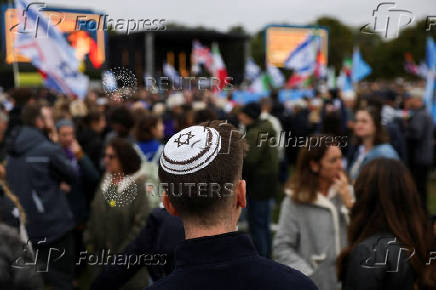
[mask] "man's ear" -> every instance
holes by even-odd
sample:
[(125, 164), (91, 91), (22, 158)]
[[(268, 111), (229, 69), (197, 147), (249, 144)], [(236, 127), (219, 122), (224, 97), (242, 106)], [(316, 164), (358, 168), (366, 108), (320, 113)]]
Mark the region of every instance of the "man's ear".
[(178, 216), (178, 214), (177, 212), (171, 203), (168, 196), (165, 191), (162, 194), (162, 201), (164, 206), (169, 213), (174, 216)]
[(236, 186), (236, 192), (235, 190), (236, 198), (236, 206), (243, 208), (247, 207), (246, 206), (246, 184), (245, 180), (241, 179), (242, 180), (239, 180)]

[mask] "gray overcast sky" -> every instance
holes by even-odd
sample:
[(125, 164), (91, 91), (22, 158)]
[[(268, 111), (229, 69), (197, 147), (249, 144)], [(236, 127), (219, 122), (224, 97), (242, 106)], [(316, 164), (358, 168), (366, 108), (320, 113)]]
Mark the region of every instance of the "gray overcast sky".
[(418, 20), (429, 15), (436, 16), (436, 0), (390, 0), (386, 1), (374, 0), (308, 0), (304, 1), (288, 0), (220, 0), (216, 1), (206, 0), (163, 0), (157, 1), (135, 0), (45, 0), (46, 4), (69, 7), (89, 8), (105, 12), (110, 18), (137, 19), (153, 18), (165, 19), (169, 22), (175, 22), (189, 26), (195, 26), (200, 25), (221, 30), (226, 30), (233, 25), (243, 25), (246, 31), (255, 32), (268, 24), (277, 23), (285, 23), (301, 25), (307, 24), (324, 15), (334, 16), (346, 24), (353, 26), (359, 26), (372, 22), (372, 12), (381, 2), (396, 2), (396, 9), (403, 9), (411, 11)]

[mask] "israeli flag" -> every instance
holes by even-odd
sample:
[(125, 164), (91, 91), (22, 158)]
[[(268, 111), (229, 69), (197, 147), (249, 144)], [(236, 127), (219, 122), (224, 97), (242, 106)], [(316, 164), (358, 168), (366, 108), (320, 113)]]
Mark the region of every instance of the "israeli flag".
[(267, 67), (267, 72), (269, 75), (271, 79), (271, 82), (274, 88), (279, 88), (283, 86), (285, 82), (285, 79), (283, 75), (279, 69), (275, 66), (271, 64), (268, 64)]
[(252, 81), (254, 80), (260, 75), (261, 71), (260, 67), (255, 63), (252, 57), (249, 57), (246, 62), (245, 67), (245, 79)]
[(46, 6), (37, 6), (41, 3), (28, 3), (24, 0), (15, 0), (15, 4), (17, 11), (19, 22), (17, 36), (15, 40), (14, 47), (24, 56), (30, 59), (33, 65), (42, 72), (44, 79), (45, 86), (51, 88), (68, 95), (75, 95), (82, 98), (86, 95), (89, 83), (89, 79), (78, 71), (79, 65), (74, 49), (70, 46), (62, 34), (57, 28), (50, 24), (49, 20), (39, 11)]
[(320, 37), (318, 35), (308, 34), (307, 38), (301, 43), (293, 50), (285, 61), (284, 66), (285, 68), (294, 70), (297, 73), (301, 75), (308, 75), (312, 74), (315, 69), (316, 65), (317, 58), (317, 54), (321, 41)]
[(178, 86), (180, 84), (180, 80), (181, 80), (179, 75), (173, 66), (167, 63), (164, 63), (163, 68), (163, 74), (171, 80), (174, 84)]

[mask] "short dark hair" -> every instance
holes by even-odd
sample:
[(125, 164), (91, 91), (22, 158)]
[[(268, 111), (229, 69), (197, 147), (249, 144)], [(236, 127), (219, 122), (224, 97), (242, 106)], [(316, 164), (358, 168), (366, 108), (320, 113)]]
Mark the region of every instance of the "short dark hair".
[(35, 127), (37, 118), (42, 117), (42, 110), (43, 106), (37, 103), (33, 103), (35, 104), (29, 104), (25, 105), (21, 113), (21, 120), (24, 126)]
[(141, 161), (140, 157), (130, 142), (123, 138), (115, 137), (109, 141), (107, 147), (110, 146), (115, 152), (121, 164), (122, 170), (123, 170), (123, 174), (127, 175), (132, 174), (136, 172), (140, 169), (141, 165)]
[(145, 141), (149, 141), (153, 139), (154, 139), (154, 137), (151, 130), (156, 127), (160, 119), (160, 118), (153, 114), (146, 112), (148, 113), (141, 115), (137, 123), (134, 131), (136, 140), (140, 142)]
[(15, 106), (23, 106), (27, 104), (29, 100), (35, 97), (35, 94), (33, 90), (28, 88), (14, 88), (8, 91), (8, 92), (11, 97), (15, 102)]
[(93, 108), (93, 109), (90, 110), (87, 115), (84, 119), (84, 121), (88, 126), (92, 124), (91, 123), (100, 121), (104, 116), (105, 115), (101, 112)]
[[(199, 126), (213, 128), (220, 134), (221, 140), (221, 148), (215, 159), (206, 167), (196, 172), (181, 175), (169, 173), (159, 166), (159, 178), (162, 183), (168, 186), (167, 194), (171, 203), (182, 218), (192, 218), (204, 225), (212, 225), (216, 223), (221, 216), (223, 208), (227, 206), (236, 181), (242, 177), (242, 170), (244, 141), (238, 130), (232, 125), (224, 121), (216, 120), (208, 123), (206, 122), (199, 124)], [(195, 184), (193, 189), (191, 184)]]
[(133, 128), (134, 124), (134, 118), (132, 113), (129, 109), (129, 108), (123, 105), (119, 106), (117, 106), (112, 109), (110, 113), (109, 119), (110, 123), (113, 123), (120, 124), (127, 129), (129, 129)]

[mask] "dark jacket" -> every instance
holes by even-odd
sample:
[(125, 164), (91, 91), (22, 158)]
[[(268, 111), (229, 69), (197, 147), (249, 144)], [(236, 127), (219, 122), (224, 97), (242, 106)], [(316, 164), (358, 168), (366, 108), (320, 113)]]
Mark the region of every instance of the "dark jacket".
[(281, 289), (306, 290), (318, 289), (312, 281), (300, 272), (289, 267), (259, 256), (249, 236), (239, 232), (231, 232), (225, 234), (185, 240), (178, 245), (175, 250), (176, 260), (176, 268), (169, 276), (151, 285), (147, 290), (155, 290), (162, 289), (169, 290), (173, 289), (178, 290), (219, 290), (237, 290), (277, 290)]
[(89, 216), (89, 204), (88, 200), (91, 200), (96, 188), (98, 185), (100, 176), (99, 173), (91, 161), (86, 154), (83, 154), (82, 158), (76, 161), (78, 166), (77, 171), (78, 178), (76, 180), (71, 186), (70, 192), (66, 193), (68, 201), (74, 217), (75, 225), (79, 225), (85, 223)]
[(399, 289), (406, 290), (412, 290), (415, 279), (415, 275), (408, 261), (412, 253), (405, 249), (401, 250), (401, 246), (396, 238), (390, 234), (377, 234), (366, 239), (357, 245), (346, 258), (344, 265), (343, 290), (395, 290)]
[(88, 128), (84, 128), (78, 132), (77, 137), (78, 141), (82, 147), (84, 152), (87, 154), (97, 170), (101, 171), (101, 161), (103, 154), (103, 144), (104, 146), (103, 140), (100, 134)]
[(398, 154), (401, 160), (406, 163), (407, 161), (407, 153), (406, 142), (403, 131), (402, 130), (398, 122), (394, 121), (393, 121), (386, 124), (386, 128), (388, 132), (389, 136), (390, 143)]
[(46, 238), (47, 243), (56, 240), (62, 236), (73, 227), (73, 217), (65, 195), (60, 189), (60, 182), (64, 181), (70, 184), (77, 178), (74, 170), (60, 147), (50, 142), (39, 129), (28, 127), (23, 127), (18, 131), (12, 134), (8, 147), (8, 153), (6, 170), (8, 183), (12, 192), (18, 196), (27, 216), (27, 230), (31, 241), (34, 242), (42, 240)]
[(136, 274), (141, 267), (146, 266), (149, 273), (153, 281), (157, 281), (162, 278), (170, 274), (174, 269), (174, 249), (177, 243), (185, 240), (185, 236), (183, 224), (180, 218), (170, 215), (164, 208), (154, 208), (148, 218), (147, 223), (135, 240), (129, 244), (122, 254), (126, 256), (133, 255), (141, 256), (141, 254), (158, 255), (159, 262), (155, 262), (131, 265), (129, 268), (125, 265), (111, 265), (105, 266), (104, 270), (96, 279), (93, 283), (91, 289), (94, 290), (100, 290), (119, 289)]
[(421, 165), (428, 166), (432, 165), (433, 157), (433, 120), (426, 110), (424, 106), (421, 109), (413, 111), (411, 119), (410, 119), (406, 128), (406, 137), (408, 144), (408, 148), (409, 152), (408, 156), (411, 164), (416, 164)]
[(270, 121), (257, 119), (252, 125), (247, 127), (245, 138), (249, 148), (244, 157), (243, 170), (243, 177), (247, 182), (247, 194), (251, 197), (257, 200), (263, 200), (274, 197), (278, 189), (278, 152), (277, 147), (278, 143), (278, 139)]

